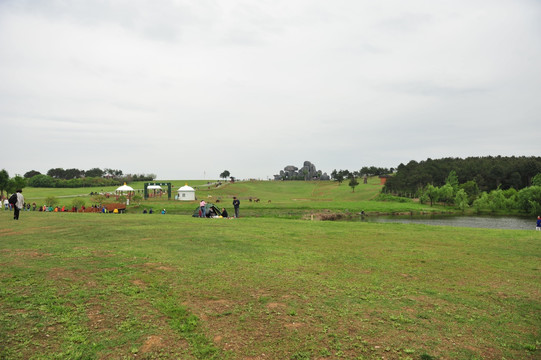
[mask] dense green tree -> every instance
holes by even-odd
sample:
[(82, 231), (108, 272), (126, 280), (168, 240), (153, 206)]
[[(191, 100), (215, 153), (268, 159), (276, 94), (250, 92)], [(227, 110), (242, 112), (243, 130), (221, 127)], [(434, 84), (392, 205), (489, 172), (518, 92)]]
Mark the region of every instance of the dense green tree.
[(3, 168), (0, 172), (0, 197), (1, 199), (4, 195), (4, 191), (7, 191), (9, 180), (9, 176), (8, 172), (4, 169)]
[(340, 184), (344, 181), (344, 174), (343, 170), (338, 171), (338, 173), (335, 169), (331, 174), (332, 178)]
[(47, 175), (40, 174), (33, 177), (28, 180), (28, 185), (32, 187), (36, 187), (43, 188), (48, 187), (50, 188), (55, 187), (55, 179)]
[(477, 213), (480, 213), (482, 209), (488, 207), (488, 206), (490, 202), (489, 196), (487, 192), (482, 192), (479, 198), (474, 201), (473, 205)]
[(475, 181), (480, 191), (485, 191), (489, 192), (501, 186), (502, 191), (512, 187), (519, 190), (530, 185), (535, 175), (541, 171), (541, 157), (489, 157), (471, 157), (464, 159), (455, 158), (429, 159), (420, 162), (412, 161), (405, 165), (401, 163), (397, 168), (396, 174), (387, 180), (384, 190), (398, 195), (411, 193), (415, 194), (419, 188), (423, 188), (430, 183), (437, 187), (445, 184), (451, 171), (455, 172), (460, 185), (469, 181)]
[(55, 169), (50, 169), (47, 173), (47, 175), (53, 178), (58, 179), (64, 179), (65, 177), (65, 170), (62, 168), (53, 168)]
[(368, 167), (367, 168), (366, 166), (361, 168), (358, 174), (358, 177), (361, 177), (365, 175), (368, 176), (377, 176), (381, 175), (390, 174), (393, 172), (392, 169), (390, 169), (379, 167), (372, 166)]
[(26, 179), (19, 175), (14, 176), (16, 177), (10, 179), (8, 183), (8, 188), (10, 193), (15, 191), (19, 189), (24, 189), (26, 186)]
[(476, 182), (474, 180), (470, 180), (466, 182), (462, 184), (461, 184), (459, 188), (464, 190), (466, 193), (468, 197), (468, 201), (470, 205), (472, 204), (474, 200), (478, 197), (480, 192)]
[(105, 168), (104, 171), (105, 174), (103, 175), (107, 175), (111, 177), (116, 178), (121, 177), (123, 174), (122, 170), (116, 169)]
[(354, 192), (356, 186), (360, 184), (359, 183), (355, 177), (351, 177), (349, 182), (349, 186), (352, 188), (352, 192)]
[(469, 199), (468, 195), (464, 189), (459, 189), (456, 194), (455, 199), (454, 201), (456, 206), (464, 212), (466, 208), (470, 207), (469, 206)]
[(489, 195), (489, 207), (492, 212), (495, 212), (499, 210), (504, 210), (506, 207), (506, 199), (501, 189), (496, 189), (498, 190), (493, 190)]
[(40, 172), (35, 170), (30, 170), (32, 171), (29, 171), (24, 174), (24, 178), (28, 179), (33, 177), (37, 175), (41, 175), (41, 173)]
[(444, 202), (446, 204), (444, 205), (449, 205), (453, 203), (454, 199), (454, 193), (453, 188), (450, 184), (446, 184), (439, 189), (439, 194), (440, 200)]
[(93, 168), (86, 171), (85, 172), (85, 176), (88, 177), (102, 177), (104, 173), (104, 171), (99, 168)]
[(453, 189), (453, 193), (454, 191), (455, 195), (458, 190), (459, 186), (459, 182), (458, 177), (455, 171), (453, 170), (452, 169), (446, 179), (446, 184), (449, 184)]
[(541, 216), (541, 186), (532, 186), (520, 190), (517, 195), (517, 205), (522, 211), (531, 215)]
[(220, 175), (220, 178), (224, 179), (224, 180), (228, 178), (229, 176), (230, 178), (230, 172), (228, 170), (224, 170)]
[(533, 177), (532, 182), (532, 186), (541, 186), (541, 173), (539, 173)]
[(438, 201), (439, 199), (439, 189), (431, 184), (427, 184), (423, 192), (428, 198), (430, 202), (430, 206), (433, 206), (433, 203)]
[(69, 180), (83, 177), (85, 172), (78, 169), (72, 168), (71, 169), (67, 169), (65, 170), (63, 179)]

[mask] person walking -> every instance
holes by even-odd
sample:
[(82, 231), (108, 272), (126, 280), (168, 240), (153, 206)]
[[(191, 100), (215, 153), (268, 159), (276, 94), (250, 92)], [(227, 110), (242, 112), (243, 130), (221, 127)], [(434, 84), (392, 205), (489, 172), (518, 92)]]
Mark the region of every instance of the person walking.
[(19, 218), (19, 214), (21, 209), (24, 209), (24, 197), (22, 194), (22, 189), (18, 189), (16, 192), (16, 201), (13, 205), (14, 213), (14, 220), (18, 220)]
[(235, 218), (239, 218), (239, 213), (240, 201), (235, 197), (233, 197), (233, 203), (235, 215)]
[(537, 231), (541, 231), (541, 216), (538, 216), (536, 224), (536, 229)]

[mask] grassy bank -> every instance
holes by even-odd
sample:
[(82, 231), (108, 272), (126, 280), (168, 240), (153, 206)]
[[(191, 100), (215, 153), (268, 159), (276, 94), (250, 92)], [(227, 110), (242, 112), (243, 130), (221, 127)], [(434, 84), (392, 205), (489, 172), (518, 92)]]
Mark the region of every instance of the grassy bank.
[(541, 313), (541, 236), (538, 232), (451, 228), (395, 224), (315, 222), (272, 218), (202, 219), (173, 215), (51, 214), (24, 212), (18, 222), (11, 220), (11, 213), (2, 211), (0, 215), (0, 358), (17, 359), (79, 358), (84, 359), (154, 358), (171, 359), (417, 359), (532, 359), (539, 358)]
[[(140, 213), (146, 208), (152, 208), (156, 210), (166, 209), (168, 213), (190, 215), (198, 205), (200, 199), (204, 199), (227, 209), (232, 214), (232, 197), (236, 195), (241, 201), (241, 212), (244, 216), (257, 217), (301, 218), (311, 214), (326, 213), (349, 213), (355, 215), (363, 211), (374, 214), (415, 213), (453, 211), (454, 209), (437, 206), (432, 207), (411, 201), (400, 202), (394, 201), (375, 201), (382, 187), (378, 178), (374, 177), (369, 180), (368, 184), (361, 184), (355, 188), (355, 193), (346, 183), (340, 184), (329, 181), (317, 181), (313, 182), (295, 181), (284, 182), (278, 181), (257, 181), (230, 183), (225, 183), (221, 186), (206, 186), (203, 181), (169, 181), (174, 185), (173, 198), (176, 193), (176, 189), (186, 183), (197, 188), (196, 195), (199, 201), (187, 202), (168, 200), (166, 195), (145, 200), (138, 204), (132, 203), (126, 210), (130, 213)], [(70, 207), (74, 198), (84, 199), (87, 207), (92, 205), (93, 201), (89, 194), (93, 192), (114, 192), (116, 187), (109, 188), (50, 189), (32, 188), (25, 188), (24, 193), (27, 202), (42, 205), (46, 197), (55, 196), (60, 204)], [(144, 182), (130, 184), (134, 189), (143, 191)], [(258, 198), (259, 202), (249, 201)]]

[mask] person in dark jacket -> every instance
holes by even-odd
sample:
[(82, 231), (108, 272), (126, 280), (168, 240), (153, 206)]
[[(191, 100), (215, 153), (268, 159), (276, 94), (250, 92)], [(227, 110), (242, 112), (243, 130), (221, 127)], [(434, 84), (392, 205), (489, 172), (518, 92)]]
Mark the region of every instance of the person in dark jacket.
[(233, 203), (235, 214), (235, 218), (237, 218), (239, 217), (239, 213), (240, 201), (235, 197), (233, 197)]
[(20, 189), (19, 188), (16, 192), (16, 201), (13, 205), (14, 213), (14, 220), (18, 220), (19, 218), (19, 214), (21, 209), (24, 209), (24, 197), (22, 194), (22, 190)]
[(221, 211), (222, 217), (227, 218), (229, 217), (226, 209), (224, 208), (223, 207)]

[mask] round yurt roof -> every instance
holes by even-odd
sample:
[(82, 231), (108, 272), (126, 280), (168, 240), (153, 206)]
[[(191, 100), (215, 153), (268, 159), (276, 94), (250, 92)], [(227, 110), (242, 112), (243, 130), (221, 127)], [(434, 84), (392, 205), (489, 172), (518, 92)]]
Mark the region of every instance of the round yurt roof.
[(116, 189), (116, 191), (133, 191), (135, 190), (131, 187), (125, 184), (121, 186)]
[(159, 185), (150, 185), (146, 187), (148, 188), (146, 189), (151, 189), (149, 190), (156, 189), (161, 189), (163, 188)]
[(195, 192), (195, 190), (191, 187), (187, 185), (181, 187), (176, 191), (181, 192)]

